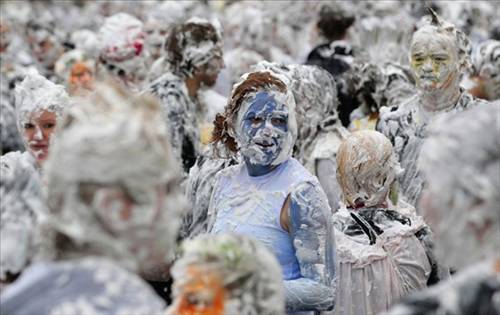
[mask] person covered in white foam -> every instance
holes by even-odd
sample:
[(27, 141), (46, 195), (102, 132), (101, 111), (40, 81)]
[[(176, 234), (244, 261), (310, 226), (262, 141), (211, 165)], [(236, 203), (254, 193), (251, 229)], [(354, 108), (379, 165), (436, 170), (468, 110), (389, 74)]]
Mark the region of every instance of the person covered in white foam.
[(241, 154), (243, 162), (219, 171), (208, 210), (209, 230), (211, 234), (234, 233), (252, 236), (267, 246), (280, 262), (285, 290), (286, 308), (288, 314), (308, 314), (312, 311), (332, 310), (335, 302), (335, 250), (328, 201), (317, 179), (291, 156), (297, 132), (295, 113), (295, 102), (286, 77), (267, 71), (256, 71), (243, 76), (241, 82), (236, 85), (223, 115), (217, 115), (214, 138), (219, 154)]
[[(15, 107), (17, 122), (17, 126), (22, 138), (26, 151), (24, 152), (17, 151), (7, 153), (0, 158), (0, 162), (4, 171), (8, 171), (16, 165), (23, 165), (33, 171), (40, 170), (48, 156), (51, 142), (51, 138), (57, 126), (60, 122), (66, 109), (70, 106), (70, 99), (63, 86), (54, 84), (39, 74), (36, 70), (33, 70), (26, 75), (23, 81), (16, 86), (15, 91)], [(17, 160), (22, 160), (26, 162), (18, 163)]]
[(44, 254), (50, 261), (41, 261), (24, 270), (20, 278), (6, 289), (0, 300), (1, 310), (7, 314), (159, 314), (164, 312), (165, 304), (141, 277), (162, 276), (169, 270), (157, 268), (170, 262), (173, 256), (180, 211), (184, 209), (185, 202), (179, 188), (180, 171), (172, 156), (166, 129), (159, 114), (159, 106), (152, 96), (135, 96), (113, 85), (97, 85), (92, 98), (87, 99), (72, 108), (65, 117), (62, 128), (55, 138), (52, 153), (45, 164), (49, 210), (44, 224)]
[(340, 146), (337, 155), (337, 179), (341, 187), (346, 208), (340, 209), (333, 217), (337, 249), (337, 256), (339, 264), (337, 305), (333, 314), (340, 315), (375, 314), (388, 309), (393, 303), (410, 292), (426, 287), (433, 268), (429, 256), (433, 254), (420, 239), (428, 236), (428, 229), (423, 219), (415, 214), (413, 209), (407, 209), (393, 205), (389, 197), (400, 169), (390, 141), (382, 134), (375, 131), (364, 130), (352, 133)]

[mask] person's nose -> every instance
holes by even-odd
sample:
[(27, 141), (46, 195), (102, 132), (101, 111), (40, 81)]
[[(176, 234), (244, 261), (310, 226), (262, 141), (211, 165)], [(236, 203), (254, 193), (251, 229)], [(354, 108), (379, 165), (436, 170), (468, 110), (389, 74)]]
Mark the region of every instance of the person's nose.
[(427, 72), (432, 72), (433, 69), (432, 62), (430, 58), (427, 58), (424, 62), (422, 66), (422, 71)]
[(36, 130), (33, 138), (35, 139), (33, 140), (39, 140), (37, 141), (43, 140), (43, 133), (40, 127), (39, 126), (35, 126)]
[(271, 123), (271, 122), (266, 120), (265, 124), (264, 125), (262, 130), (262, 134), (266, 136), (270, 136), (272, 135), (272, 131), (273, 127)]

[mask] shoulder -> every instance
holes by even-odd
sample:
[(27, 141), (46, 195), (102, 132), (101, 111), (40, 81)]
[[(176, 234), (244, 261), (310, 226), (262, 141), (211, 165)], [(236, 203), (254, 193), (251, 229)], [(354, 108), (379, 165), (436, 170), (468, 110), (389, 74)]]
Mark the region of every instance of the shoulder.
[(163, 97), (174, 94), (179, 95), (183, 95), (181, 94), (187, 95), (187, 89), (185, 84), (183, 80), (178, 76), (172, 73), (167, 72), (152, 82), (149, 86), (148, 91), (159, 97)]
[(16, 151), (14, 152), (10, 152), (0, 157), (0, 164), (2, 175), (2, 177), (9, 177), (9, 175), (17, 174), (20, 172), (26, 172), (30, 173), (36, 171), (35, 164), (35, 160), (29, 152), (25, 151), (25, 152)]

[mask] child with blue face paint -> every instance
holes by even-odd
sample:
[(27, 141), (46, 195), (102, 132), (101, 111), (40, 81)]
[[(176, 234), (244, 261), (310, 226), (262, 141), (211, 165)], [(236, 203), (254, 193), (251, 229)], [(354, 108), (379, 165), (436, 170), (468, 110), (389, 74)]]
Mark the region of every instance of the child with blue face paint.
[(317, 179), (312, 175), (291, 155), (297, 132), (294, 99), (286, 84), (287, 80), (267, 71), (257, 71), (244, 76), (242, 81), (234, 87), (231, 98), (223, 114), (216, 117), (214, 137), (216, 147), (234, 155), (238, 155), (242, 162), (218, 172), (208, 211), (210, 234), (234, 233), (253, 237), (268, 247), (281, 264), (287, 314), (309, 314), (313, 311), (331, 310), (334, 306), (335, 294), (335, 249), (333, 229), (329, 220), (330, 212), (327, 199)]

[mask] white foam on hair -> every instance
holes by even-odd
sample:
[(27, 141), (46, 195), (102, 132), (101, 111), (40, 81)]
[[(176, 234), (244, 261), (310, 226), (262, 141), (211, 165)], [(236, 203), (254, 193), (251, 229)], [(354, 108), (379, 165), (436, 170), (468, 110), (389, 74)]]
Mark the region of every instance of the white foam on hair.
[(63, 86), (55, 84), (39, 74), (36, 70), (30, 69), (25, 78), (21, 83), (16, 86), (15, 91), (15, 103), (18, 129), (22, 132), (24, 124), (28, 122), (32, 117), (32, 115), (41, 114), (42, 111), (54, 112), (59, 121), (62, 117), (64, 109), (71, 103), (68, 95)]

